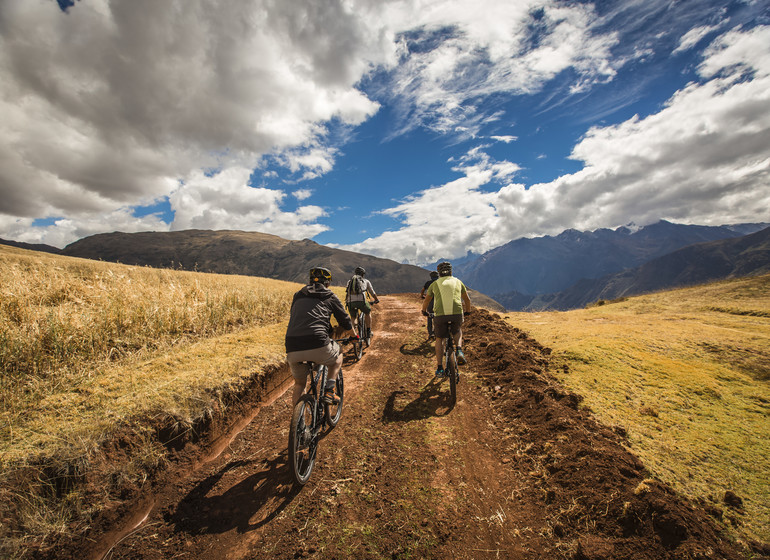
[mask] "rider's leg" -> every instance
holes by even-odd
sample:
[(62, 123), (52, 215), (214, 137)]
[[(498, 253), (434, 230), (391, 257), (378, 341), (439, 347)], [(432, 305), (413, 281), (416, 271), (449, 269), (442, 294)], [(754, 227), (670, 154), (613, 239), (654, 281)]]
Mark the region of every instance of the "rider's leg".
[(435, 349), (437, 361), (437, 367), (443, 367), (444, 342), (443, 338), (437, 336), (435, 343)]
[(294, 379), (294, 384), (292, 392), (292, 410), (297, 403), (304, 392), (307, 381), (307, 377), (310, 371), (309, 365), (303, 361), (295, 361), (290, 359), (289, 364), (290, 370)]
[(462, 349), (462, 330), (458, 329), (456, 333), (455, 332), (453, 336), (455, 341), (456, 348), (456, 352), (457, 360), (460, 365), (466, 365), (466, 358)]
[(462, 330), (460, 329), (459, 328), (457, 332), (453, 334), (453, 338), (455, 343), (456, 348), (461, 348), (462, 346)]
[(300, 384), (295, 378), (295, 382), (293, 387), (292, 396), (292, 411), (304, 392), (306, 384), (306, 380)]
[(339, 351), (334, 362), (327, 362), (326, 364), (328, 368), (328, 375), (326, 385), (323, 390), (324, 396), (323, 395), (324, 401), (330, 404), (334, 403), (335, 404), (339, 402), (338, 396), (336, 394), (336, 381), (342, 366), (343, 360), (343, 355), (341, 351)]
[(343, 354), (340, 352), (338, 355), (337, 360), (332, 364), (328, 366), (329, 371), (327, 381), (336, 381), (337, 378), (342, 366), (343, 360)]

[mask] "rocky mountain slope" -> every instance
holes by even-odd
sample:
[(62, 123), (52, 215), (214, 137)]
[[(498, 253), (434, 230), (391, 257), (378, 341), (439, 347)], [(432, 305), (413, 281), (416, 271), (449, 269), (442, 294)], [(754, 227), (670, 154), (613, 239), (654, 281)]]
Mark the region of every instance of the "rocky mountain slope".
[(584, 306), (593, 302), (704, 283), (711, 281), (766, 273), (770, 271), (770, 227), (743, 237), (693, 245), (652, 260), (640, 266), (594, 280), (582, 280), (570, 288), (559, 293), (533, 300), (528, 306), (542, 309), (565, 310)]
[[(624, 226), (615, 230), (601, 229), (591, 232), (582, 232), (570, 229), (556, 236), (517, 239), (476, 258), (457, 262), (455, 267), (458, 275), (469, 285), (502, 301), (511, 309), (522, 308), (511, 303), (532, 300), (534, 296), (559, 292), (584, 279), (595, 279), (641, 265), (646, 262), (694, 244), (738, 237), (759, 231), (770, 224), (746, 224), (716, 227), (674, 224), (664, 220), (634, 231)], [(496, 296), (506, 294), (501, 299)]]

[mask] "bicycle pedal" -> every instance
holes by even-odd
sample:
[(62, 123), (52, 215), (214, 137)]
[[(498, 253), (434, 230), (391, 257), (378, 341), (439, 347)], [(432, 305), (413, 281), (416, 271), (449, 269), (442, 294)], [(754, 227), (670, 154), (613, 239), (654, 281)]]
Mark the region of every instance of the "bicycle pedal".
[(332, 392), (328, 392), (326, 393), (325, 393), (321, 400), (326, 404), (333, 405), (339, 404), (340, 401), (336, 394)]

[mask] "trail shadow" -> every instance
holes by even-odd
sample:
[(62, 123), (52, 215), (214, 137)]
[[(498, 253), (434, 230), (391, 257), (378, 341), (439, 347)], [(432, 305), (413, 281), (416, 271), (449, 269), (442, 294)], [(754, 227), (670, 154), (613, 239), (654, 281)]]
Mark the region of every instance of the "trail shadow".
[[(230, 462), (217, 472), (206, 478), (191, 491), (179, 504), (170, 521), (175, 523), (175, 531), (193, 534), (219, 534), (235, 529), (240, 533), (246, 533), (259, 528), (271, 521), (289, 505), (300, 491), (293, 483), (288, 466), (288, 451), (283, 451), (280, 455), (272, 459), (262, 459), (262, 468), (258, 467), (260, 461), (239, 460)], [(260, 469), (230, 487), (221, 494), (209, 495), (228, 472), (243, 467), (247, 468), (251, 473), (256, 468)]]
[[(433, 379), (427, 384), (416, 398), (407, 404), (401, 409), (396, 409), (396, 401), (400, 395), (407, 395), (409, 391), (397, 390), (392, 392), (386, 401), (382, 417), (383, 422), (407, 422), (439, 416), (445, 416), (454, 408), (454, 404), (452, 404), (448, 387), (448, 380), (437, 380)], [(447, 381), (446, 389), (442, 392), (441, 387), (443, 381)]]
[(434, 339), (426, 339), (415, 345), (405, 344), (400, 347), (400, 352), (405, 355), (414, 356), (420, 356), (429, 357), (435, 355)]

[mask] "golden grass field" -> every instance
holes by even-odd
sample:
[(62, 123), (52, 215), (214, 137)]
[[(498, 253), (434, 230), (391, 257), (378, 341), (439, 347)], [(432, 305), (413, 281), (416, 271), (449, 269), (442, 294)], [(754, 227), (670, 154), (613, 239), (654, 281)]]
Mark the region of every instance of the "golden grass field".
[[(85, 504), (76, 487), (58, 500), (47, 500), (49, 492), (42, 473), (83, 472), (102, 443), (121, 427), (149, 418), (172, 418), (186, 426), (210, 411), (223, 387), (241, 382), (284, 360), (283, 338), (291, 300), (298, 284), (257, 278), (143, 268), (57, 256), (0, 245), (0, 453), (0, 505), (13, 504), (26, 538), (71, 530), (71, 521), (87, 518), (95, 504)], [(131, 463), (116, 466), (115, 485), (123, 478), (141, 479), (164, 460), (164, 449), (148, 433), (146, 445)], [(29, 486), (2, 484), (28, 471)], [(0, 541), (11, 547), (12, 539), (0, 516)]]
[[(552, 370), (569, 389), (585, 397), (584, 403), (606, 424), (623, 426), (628, 431), (630, 449), (641, 458), (654, 475), (690, 497), (704, 499), (725, 509), (727, 522), (738, 523), (737, 534), (766, 541), (770, 540), (770, 354), (770, 274), (642, 296), (568, 312), (512, 313), (505, 315), (514, 324), (554, 351)], [(743, 498), (745, 514), (730, 513), (720, 502), (728, 489)]]

